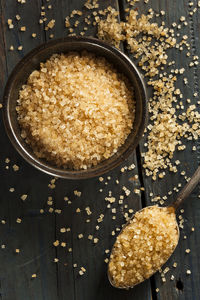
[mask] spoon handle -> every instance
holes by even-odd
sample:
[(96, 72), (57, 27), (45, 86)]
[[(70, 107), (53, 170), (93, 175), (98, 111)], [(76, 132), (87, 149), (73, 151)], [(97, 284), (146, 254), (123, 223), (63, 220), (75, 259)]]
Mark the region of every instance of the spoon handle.
[(194, 189), (200, 180), (200, 166), (199, 166), (190, 180), (179, 193), (176, 200), (175, 200), (173, 204), (169, 205), (172, 207), (173, 207), (176, 211), (179, 207), (183, 202), (190, 194)]

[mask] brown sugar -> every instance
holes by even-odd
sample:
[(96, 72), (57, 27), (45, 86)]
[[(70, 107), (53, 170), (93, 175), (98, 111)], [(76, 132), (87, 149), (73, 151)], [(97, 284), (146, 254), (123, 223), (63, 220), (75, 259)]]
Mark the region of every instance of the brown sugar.
[(156, 206), (152, 207), (148, 207), (136, 213), (134, 217), (127, 226), (123, 229), (121, 234), (118, 236), (111, 255), (108, 270), (113, 284), (117, 287), (127, 288), (135, 285), (148, 278), (164, 264), (173, 252), (178, 242), (178, 233), (175, 212), (167, 208), (162, 208)]
[(118, 73), (116, 69), (102, 57), (96, 57), (94, 54), (85, 52), (79, 53), (74, 52), (68, 54), (54, 55), (44, 63), (40, 63), (40, 70), (33, 71), (29, 77), (27, 83), (22, 88), (19, 94), (18, 104), (16, 108), (18, 115), (18, 120), (22, 130), (21, 135), (32, 148), (37, 157), (44, 158), (59, 166), (68, 167), (76, 169), (86, 169), (112, 156), (125, 141), (132, 129), (134, 117), (134, 92), (127, 79), (123, 75)]

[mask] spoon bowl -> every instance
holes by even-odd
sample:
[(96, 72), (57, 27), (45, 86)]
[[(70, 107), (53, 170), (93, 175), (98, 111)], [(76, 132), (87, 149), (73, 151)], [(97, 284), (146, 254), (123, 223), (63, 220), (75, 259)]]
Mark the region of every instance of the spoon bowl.
[[(159, 263), (161, 260), (164, 265), (173, 253), (178, 244), (179, 238), (179, 227), (176, 220), (175, 209), (171, 206), (167, 207), (149, 206), (137, 212), (132, 217), (123, 227), (111, 251), (110, 260), (108, 267), (108, 279), (112, 286), (122, 289), (127, 289), (132, 288), (150, 277), (157, 272), (157, 270), (162, 266)], [(126, 282), (122, 283), (121, 278), (119, 281), (119, 274), (116, 275), (113, 270), (113, 263), (109, 269), (109, 266), (112, 261), (116, 262), (116, 270), (119, 270), (121, 263), (125, 269), (126, 267), (126, 272), (130, 274), (132, 271), (128, 264), (132, 264), (132, 260), (135, 261), (137, 267), (139, 263), (142, 268), (134, 267), (133, 265), (133, 269), (138, 270), (133, 272), (131, 279), (129, 274), (128, 280), (132, 285), (128, 284), (126, 274), (124, 277)], [(143, 249), (145, 259), (152, 257), (150, 262), (151, 266), (150, 269), (144, 265), (139, 249)], [(152, 241), (151, 246), (155, 254), (153, 259), (152, 253), (147, 245), (149, 242), (151, 236)], [(169, 229), (170, 235), (166, 236), (166, 231), (168, 231), (168, 224), (171, 226), (171, 219), (173, 219), (173, 230)], [(155, 226), (151, 226), (151, 222), (147, 220), (152, 212), (152, 221), (155, 222)], [(169, 243), (173, 244), (173, 247), (168, 246), (164, 239), (171, 239)], [(160, 241), (161, 245), (159, 249), (156, 249), (156, 244)], [(162, 224), (163, 218), (163, 214), (167, 218), (166, 222)], [(162, 251), (165, 246), (168, 254), (164, 253), (163, 255)], [(141, 273), (141, 279), (137, 279), (137, 273)], [(137, 228), (142, 228), (138, 238), (137, 233), (139, 229)], [(156, 214), (160, 216), (156, 220), (153, 214)], [(127, 246), (127, 239), (129, 244), (130, 249)], [(158, 236), (154, 236), (157, 231)], [(159, 236), (159, 241), (155, 239)], [(125, 253), (124, 248), (126, 248), (127, 253)], [(160, 225), (159, 222), (159, 218), (161, 218)], [(160, 227), (160, 231), (156, 230)], [(139, 258), (135, 259), (136, 255)], [(124, 270), (121, 270), (123, 275)], [(148, 228), (147, 232), (144, 231)], [(132, 236), (129, 236), (130, 232)], [(163, 225), (165, 225), (163, 229)]]
[[(151, 206), (142, 209), (134, 214), (131, 218), (123, 227), (115, 242), (111, 251), (110, 259), (109, 261), (107, 273), (110, 284), (114, 287), (122, 289), (127, 289), (132, 288), (145, 280), (149, 278), (154, 274), (166, 263), (173, 253), (177, 246), (179, 241), (180, 233), (178, 224), (176, 220), (176, 216), (175, 212), (196, 186), (200, 180), (200, 165), (190, 180), (178, 195), (176, 200), (170, 205), (166, 207)], [(162, 212), (172, 214), (174, 215), (174, 223), (169, 223), (169, 231), (172, 224), (177, 232), (177, 240), (173, 242), (173, 246), (171, 250), (162, 262), (161, 264), (156, 266), (157, 267), (152, 266), (152, 271), (148, 273), (147, 272), (148, 276), (143, 277), (144, 271), (141, 275), (139, 280), (134, 281), (133, 285), (122, 283), (124, 284), (117, 285), (111, 273), (109, 268), (113, 266), (113, 259), (116, 248), (121, 249), (125, 246), (119, 246), (118, 240), (121, 238), (125, 231), (129, 229), (134, 222), (135, 224), (138, 220), (137, 215), (145, 215), (144, 213), (149, 210), (155, 210), (156, 207)], [(153, 221), (153, 214), (149, 222), (153, 228), (154, 226)], [(142, 236), (141, 230), (139, 233), (141, 241), (143, 241), (143, 237), (145, 239), (145, 235)], [(138, 234), (137, 229), (136, 232), (130, 232), (134, 234), (134, 235), (131, 239), (135, 238), (135, 235)], [(154, 253), (153, 253), (152, 257), (158, 254), (153, 248)], [(146, 261), (146, 268), (150, 263)], [(162, 226), (162, 222), (160, 222), (158, 226)], [(168, 229), (168, 224), (165, 224), (167, 229)], [(127, 256), (125, 256), (126, 262), (127, 260)], [(122, 274), (124, 279), (125, 274)], [(126, 244), (129, 242), (130, 246), (130, 239)], [(128, 251), (126, 254), (129, 255)], [(122, 268), (120, 270), (122, 273)], [(143, 220), (145, 225), (144, 218)], [(149, 240), (146, 242), (150, 242)], [(127, 241), (127, 236), (126, 239)], [(162, 250), (164, 253), (163, 249)], [(145, 257), (147, 260), (146, 256)], [(132, 268), (132, 263), (131, 266)]]

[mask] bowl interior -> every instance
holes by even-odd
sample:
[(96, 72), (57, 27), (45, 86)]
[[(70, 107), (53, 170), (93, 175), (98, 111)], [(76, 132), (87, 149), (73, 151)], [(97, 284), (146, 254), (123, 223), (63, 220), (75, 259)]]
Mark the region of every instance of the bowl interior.
[[(16, 149), (27, 161), (37, 168), (51, 175), (65, 178), (74, 179), (86, 178), (98, 176), (112, 169), (124, 161), (137, 145), (143, 133), (146, 121), (147, 113), (147, 100), (145, 86), (140, 74), (134, 64), (121, 52), (109, 45), (96, 39), (90, 38), (77, 38), (71, 37), (57, 40), (44, 44), (36, 48), (23, 58), (21, 62), (16, 66), (11, 75), (6, 86), (4, 96), (4, 122), (8, 136)], [(136, 107), (135, 117), (133, 129), (124, 143), (113, 156), (93, 167), (86, 170), (72, 170), (59, 168), (44, 160), (36, 157), (31, 149), (20, 135), (20, 128), (17, 119), (16, 107), (19, 91), (33, 70), (39, 69), (40, 62), (44, 62), (51, 57), (54, 53), (66, 53), (72, 51), (81, 51), (86, 50), (94, 53), (98, 56), (104, 56), (108, 61), (112, 63), (117, 70), (125, 75), (130, 81), (134, 88)]]

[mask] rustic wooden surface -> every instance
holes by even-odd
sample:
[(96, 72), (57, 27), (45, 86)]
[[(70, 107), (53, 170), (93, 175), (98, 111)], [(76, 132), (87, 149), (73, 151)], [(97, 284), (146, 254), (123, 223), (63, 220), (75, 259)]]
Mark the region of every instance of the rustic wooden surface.
[[(163, 285), (159, 273), (149, 280), (129, 291), (122, 291), (112, 288), (107, 280), (104, 250), (110, 248), (115, 240), (110, 232), (124, 223), (123, 212), (128, 209), (115, 203), (111, 205), (117, 209), (117, 218), (113, 221), (111, 211), (106, 208), (107, 204), (104, 199), (111, 189), (118, 200), (121, 193), (124, 185), (132, 191), (136, 188), (144, 185), (145, 191), (141, 197), (132, 192), (126, 199), (126, 204), (135, 211), (141, 207), (150, 204), (150, 191), (157, 195), (164, 195), (180, 183), (184, 184), (183, 175), (169, 173), (164, 179), (154, 182), (145, 176), (141, 166), (140, 153), (144, 151), (143, 140), (137, 150), (124, 165), (136, 164), (136, 168), (132, 171), (121, 172), (120, 167), (105, 175), (103, 184), (97, 178), (81, 181), (56, 180), (56, 189), (51, 189), (47, 186), (52, 178), (38, 171), (24, 162), (11, 145), (6, 135), (1, 118), (0, 123), (0, 220), (6, 220), (6, 225), (0, 224), (0, 245), (5, 245), (5, 249), (0, 249), (0, 300), (7, 300), (102, 300), (110, 300), (114, 299), (131, 300), (165, 299), (172, 300), (180, 299), (189, 300), (200, 300), (200, 242), (199, 238), (200, 208), (200, 202), (197, 196), (199, 192), (197, 188), (190, 198), (184, 205), (185, 226), (181, 233), (179, 246), (167, 265), (171, 267), (174, 261), (179, 265), (167, 274), (167, 282)], [(64, 18), (74, 9), (82, 9), (85, 1), (69, 0), (53, 0), (49, 2), (37, 0), (27, 0), (27, 4), (21, 4), (14, 0), (0, 0), (0, 100), (2, 100), (4, 86), (8, 76), (18, 61), (27, 53), (36, 46), (49, 39), (49, 35), (53, 33), (55, 38), (66, 36), (69, 32), (64, 26)], [(188, 12), (197, 6), (197, 0), (193, 1), (192, 9), (186, 0), (171, 0), (149, 1), (148, 5), (141, 0), (136, 6), (140, 11), (145, 13), (151, 6), (155, 11), (166, 10), (166, 15), (162, 17), (168, 27), (173, 21), (177, 22), (182, 15), (187, 16), (188, 25), (184, 30), (192, 47), (192, 54), (200, 56), (199, 23), (200, 13), (196, 12), (193, 16), (188, 16)], [(176, 60), (177, 65), (185, 68), (190, 83), (184, 87), (180, 79), (179, 86), (184, 92), (184, 100), (190, 97), (195, 104), (195, 100), (192, 96), (194, 92), (198, 92), (199, 80), (199, 67), (189, 68), (188, 61), (183, 54), (179, 55), (173, 48), (170, 53), (172, 59)], [(179, 170), (185, 170), (188, 176), (192, 175), (200, 161), (200, 146), (199, 141), (188, 143), (187, 150), (182, 153), (175, 153), (175, 159), (182, 161)], [(51, 31), (45, 32), (44, 25), (38, 25), (42, 4), (52, 6), (52, 10), (47, 10), (48, 20), (56, 19), (56, 25)], [(126, 1), (118, 0), (107, 1), (101, 0), (100, 7), (111, 5), (120, 11), (120, 15), (123, 19)], [(47, 201), (48, 196), (53, 196), (53, 208), (61, 209), (62, 213), (49, 213)], [(13, 19), (16, 14), (21, 15), (21, 21), (13, 22), (15, 26), (13, 30), (9, 30), (6, 23), (9, 18)], [(59, 247), (55, 248), (52, 243), (57, 239), (67, 243), (67, 248)], [(100, 239), (96, 246), (87, 238), (90, 233)], [(100, 214), (105, 214), (104, 221), (99, 224), (100, 229), (96, 232), (97, 219)], [(60, 227), (71, 227), (71, 232), (60, 233)], [(81, 266), (86, 267), (86, 272), (83, 276), (79, 276), (78, 272)], [(88, 205), (93, 213), (88, 217), (84, 211)], [(82, 192), (81, 198), (74, 196), (73, 190), (78, 190)], [(13, 163), (20, 166), (19, 172), (14, 172), (12, 168)], [(28, 194), (28, 199), (24, 203), (19, 197), (23, 194)], [(95, 31), (91, 26), (86, 35), (95, 35)], [(72, 203), (68, 204), (63, 200), (64, 196), (68, 196)], [(19, 27), (25, 25), (27, 28), (26, 32), (20, 32)], [(30, 38), (32, 31), (37, 33), (37, 39)], [(129, 178), (139, 174), (139, 179), (134, 181)], [(17, 46), (23, 44), (23, 51), (17, 51)], [(79, 240), (77, 234), (84, 233), (84, 238)], [(169, 202), (175, 198), (176, 192), (169, 197)], [(186, 247), (191, 249), (191, 254), (185, 254)], [(22, 218), (22, 224), (16, 223), (16, 218)], [(175, 281), (170, 281), (171, 273), (175, 275)], [(192, 275), (186, 275), (187, 268), (191, 270)], [(15, 47), (15, 51), (8, 51), (11, 45)], [(10, 158), (10, 164), (5, 163), (6, 157)], [(16, 188), (13, 193), (9, 192), (10, 187)], [(192, 151), (192, 146), (197, 146), (197, 151)], [(20, 254), (15, 253), (16, 248), (20, 248)], [(59, 258), (59, 263), (54, 263), (54, 258)], [(81, 208), (81, 213), (76, 213), (77, 208)], [(32, 274), (36, 274), (37, 278), (31, 279)], [(116, 178), (120, 182), (119, 186), (115, 182)], [(40, 214), (40, 209), (44, 209), (44, 214)], [(159, 293), (155, 292), (156, 287), (160, 289)], [(194, 225), (195, 232), (190, 231)], [(111, 180), (107, 180), (107, 176), (111, 176)], [(4, 169), (7, 164), (10, 169)], [(91, 219), (88, 224), (85, 219)], [(187, 239), (182, 239), (186, 233)], [(77, 263), (77, 268), (72, 267)], [(69, 252), (70, 247), (73, 251)]]

